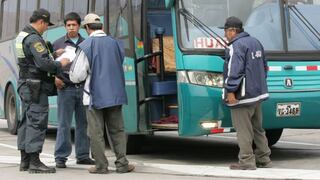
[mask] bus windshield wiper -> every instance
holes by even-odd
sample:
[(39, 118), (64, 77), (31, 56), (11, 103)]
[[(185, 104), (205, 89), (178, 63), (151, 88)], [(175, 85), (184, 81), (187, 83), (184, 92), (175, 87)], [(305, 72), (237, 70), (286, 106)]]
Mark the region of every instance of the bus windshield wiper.
[(178, 11), (179, 14), (183, 15), (185, 19), (186, 19), (190, 22), (197, 28), (201, 31), (206, 35), (214, 39), (218, 42), (225, 48), (227, 48), (227, 44), (228, 44), (222, 37), (210, 28), (204, 23), (191, 13), (186, 9), (184, 8), (180, 8)]
[(300, 11), (295, 5), (288, 5), (288, 7), (300, 20), (307, 28), (320, 42), (320, 34), (318, 30), (317, 32), (317, 30), (310, 22)]
[[(189, 29), (188, 25), (188, 21), (185, 15), (184, 18), (184, 23), (186, 31), (187, 39), (189, 42), (190, 40)], [(181, 4), (183, 9), (185, 9), (184, 2), (183, 0), (181, 2)]]

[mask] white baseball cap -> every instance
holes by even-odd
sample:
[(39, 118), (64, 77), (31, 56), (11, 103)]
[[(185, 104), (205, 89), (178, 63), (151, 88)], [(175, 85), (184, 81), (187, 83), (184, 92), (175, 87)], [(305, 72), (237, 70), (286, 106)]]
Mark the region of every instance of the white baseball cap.
[(91, 14), (87, 14), (84, 18), (84, 19), (82, 23), (82, 27), (83, 27), (88, 24), (102, 24), (100, 17), (96, 14), (90, 13)]

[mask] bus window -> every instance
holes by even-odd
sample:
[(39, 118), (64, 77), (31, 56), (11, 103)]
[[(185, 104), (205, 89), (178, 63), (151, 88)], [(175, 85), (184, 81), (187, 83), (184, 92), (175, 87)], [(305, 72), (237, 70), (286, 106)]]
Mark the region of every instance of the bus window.
[(48, 0), (41, 0), (40, 3), (40, 8), (43, 8), (49, 11), (51, 16), (50, 21), (55, 24), (56, 23), (60, 20), (61, 14), (61, 1), (55, 0), (56, 1)]
[(65, 0), (65, 6), (64, 13), (65, 15), (71, 12), (77, 12), (80, 16), (81, 18), (85, 18), (84, 17), (87, 13), (88, 5), (87, 1), (80, 3), (79, 0)]
[(132, 56), (132, 48), (130, 48), (129, 30), (128, 21), (128, 0), (109, 0), (110, 9), (109, 16), (109, 21), (108, 19), (109, 25), (109, 31), (111, 35), (112, 36), (116, 38), (120, 39), (124, 42), (124, 46), (126, 51), (126, 55), (128, 56)]
[(104, 0), (96, 0), (95, 3), (95, 8), (94, 12), (99, 15), (103, 15), (104, 13), (104, 9), (105, 5), (104, 4)]
[(37, 9), (37, 0), (21, 0), (20, 3), (20, 8), (19, 25), (19, 31), (23, 28), (24, 28), (25, 25), (29, 24), (29, 19), (31, 16), (33, 12), (33, 11)]
[(141, 36), (141, 22), (142, 4), (141, 0), (133, 0), (132, 3), (133, 18), (134, 16), (133, 21), (134, 32), (136, 39), (137, 37), (139, 41), (140, 40), (142, 39)]
[[(186, 17), (186, 14), (181, 13), (180, 16), (181, 43), (183, 47), (190, 49), (212, 49), (220, 51), (224, 48), (220, 43), (224, 36), (224, 31), (219, 27), (223, 27), (226, 19), (231, 16), (236, 16), (244, 22), (244, 28), (249, 34), (258, 39), (259, 39), (264, 46), (266, 50), (275, 51), (283, 51), (284, 49), (281, 25), (280, 10), (278, 0), (227, 0), (180, 0), (180, 7), (183, 8), (194, 17)], [(196, 21), (193, 19), (197, 19), (220, 36), (210, 37), (204, 33), (202, 27), (196, 26)], [(209, 17), (215, 17), (213, 18), (207, 18)]]
[(165, 1), (161, 0), (149, 0), (148, 5), (148, 9), (165, 9)]
[[(320, 17), (320, 6), (319, 2), (315, 1), (297, 0), (288, 0), (289, 7), (288, 8), (288, 14), (291, 16), (287, 19), (288, 23), (288, 31), (287, 35), (288, 43), (288, 51), (297, 51), (308, 50), (306, 51), (315, 50), (320, 50), (320, 44), (318, 38), (319, 38), (320, 26), (319, 15)], [(306, 23), (300, 17), (305, 17), (308, 23)]]
[(5, 0), (3, 1), (2, 2), (2, 26), (1, 39), (8, 39), (14, 36), (15, 36), (16, 26), (16, 22), (17, 4), (17, 0)]

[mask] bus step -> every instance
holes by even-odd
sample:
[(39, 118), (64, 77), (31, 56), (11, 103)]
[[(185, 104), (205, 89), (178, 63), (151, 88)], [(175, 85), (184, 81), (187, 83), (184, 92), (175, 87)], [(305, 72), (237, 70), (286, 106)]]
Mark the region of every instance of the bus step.
[(175, 115), (173, 116), (178, 116), (178, 105), (176, 104), (171, 104), (167, 105), (167, 111), (169, 115), (170, 116)]
[(177, 130), (178, 128), (178, 124), (176, 123), (177, 124), (173, 124), (169, 123), (171, 124), (166, 124), (152, 123), (152, 128), (155, 129), (171, 130)]
[(178, 109), (178, 105), (176, 104), (171, 104), (173, 105), (168, 105), (168, 108), (171, 109)]
[(163, 118), (161, 118), (161, 119), (157, 121), (153, 121), (152, 123), (152, 127), (156, 129), (169, 129), (171, 130), (178, 129), (178, 116), (176, 115), (170, 115), (170, 116)]

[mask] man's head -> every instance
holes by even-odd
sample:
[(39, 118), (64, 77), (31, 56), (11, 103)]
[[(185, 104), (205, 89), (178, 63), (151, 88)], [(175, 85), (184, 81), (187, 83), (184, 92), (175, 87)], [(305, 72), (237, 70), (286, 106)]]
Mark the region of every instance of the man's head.
[(50, 14), (47, 10), (43, 9), (37, 9), (39, 10), (35, 10), (29, 20), (33, 27), (41, 34), (42, 34), (48, 29), (48, 25), (49, 26), (55, 25), (54, 24), (50, 22)]
[(72, 12), (66, 15), (64, 19), (65, 29), (66, 27), (67, 33), (69, 38), (74, 38), (78, 37), (78, 35), (81, 23), (81, 18), (78, 13)]
[(242, 21), (238, 18), (233, 16), (228, 18), (227, 18), (224, 26), (225, 36), (229, 42), (233, 40), (237, 35), (238, 34), (244, 31), (243, 30), (243, 29), (242, 25), (243, 27)]
[(82, 25), (86, 30), (89, 35), (94, 31), (98, 30), (102, 30), (103, 25), (99, 16), (95, 14), (91, 13), (87, 15), (86, 15), (83, 20)]

